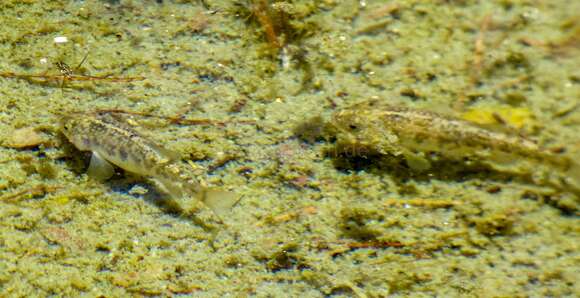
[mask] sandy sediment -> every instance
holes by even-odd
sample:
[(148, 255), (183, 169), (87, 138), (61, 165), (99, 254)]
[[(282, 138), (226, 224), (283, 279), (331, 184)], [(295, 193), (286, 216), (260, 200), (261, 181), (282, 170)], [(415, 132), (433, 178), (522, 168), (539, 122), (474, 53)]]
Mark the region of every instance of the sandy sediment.
[[(221, 296), (296, 297), (498, 296), (578, 296), (578, 198), (556, 189), (532, 184), (526, 179), (453, 165), (453, 175), (426, 175), (412, 172), (399, 160), (354, 154), (337, 147), (326, 123), (335, 110), (371, 98), (402, 106), (437, 111), (521, 133), (568, 155), (580, 151), (579, 125), (580, 70), (577, 2), (465, 1), (301, 1), (91, 1), (1, 1), (0, 10), (0, 292), (4, 296), (125, 296), (129, 295), (217, 297)], [(58, 119), (64, 113), (116, 108), (133, 114), (131, 120), (149, 138), (178, 154), (202, 183), (239, 192), (243, 197), (222, 226), (209, 220), (208, 211), (194, 204), (187, 214), (173, 214), (156, 203), (161, 196), (147, 180), (122, 172), (103, 184), (86, 177), (87, 155), (75, 149), (59, 132)]]

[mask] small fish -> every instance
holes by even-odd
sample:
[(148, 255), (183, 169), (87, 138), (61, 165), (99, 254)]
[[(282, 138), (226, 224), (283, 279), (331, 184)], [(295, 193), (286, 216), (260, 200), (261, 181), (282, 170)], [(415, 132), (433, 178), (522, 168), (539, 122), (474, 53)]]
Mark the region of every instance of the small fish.
[(534, 142), (522, 137), (489, 130), (481, 127), (473, 123), (427, 111), (393, 106), (374, 101), (367, 101), (337, 112), (333, 115), (331, 123), (336, 131), (338, 143), (345, 148), (352, 147), (364, 148), (379, 154), (386, 155), (403, 156), (412, 169), (422, 171), (429, 169), (430, 165), (428, 158), (432, 153), (450, 160), (464, 160), (468, 158), (475, 159), (488, 165), (495, 169), (509, 168), (512, 163), (523, 160), (531, 161), (561, 170), (564, 174), (562, 178), (566, 185), (573, 187), (576, 191), (580, 191), (580, 167), (577, 162), (569, 158), (544, 149)]
[(125, 170), (151, 179), (163, 191), (168, 192), (175, 201), (185, 197), (194, 197), (201, 201), (212, 210), (220, 219), (238, 201), (239, 197), (235, 193), (202, 187), (198, 182), (188, 177), (180, 168), (178, 155), (154, 143), (137, 133), (129, 124), (113, 113), (96, 112), (98, 113), (80, 113), (63, 116), (61, 120), (61, 130), (68, 140), (80, 150), (92, 152), (88, 175), (99, 180), (106, 180), (114, 174), (113, 164)]

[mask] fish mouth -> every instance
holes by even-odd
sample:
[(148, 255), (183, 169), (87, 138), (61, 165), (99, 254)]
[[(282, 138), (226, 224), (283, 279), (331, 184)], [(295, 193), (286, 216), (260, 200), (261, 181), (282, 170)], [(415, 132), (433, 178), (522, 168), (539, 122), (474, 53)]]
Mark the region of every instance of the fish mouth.
[(61, 116), (59, 120), (59, 128), (62, 130), (71, 122), (72, 118), (73, 117), (67, 116)]
[(72, 132), (74, 124), (74, 117), (73, 117), (69, 115), (62, 115), (59, 120), (59, 129), (66, 137), (70, 139)]

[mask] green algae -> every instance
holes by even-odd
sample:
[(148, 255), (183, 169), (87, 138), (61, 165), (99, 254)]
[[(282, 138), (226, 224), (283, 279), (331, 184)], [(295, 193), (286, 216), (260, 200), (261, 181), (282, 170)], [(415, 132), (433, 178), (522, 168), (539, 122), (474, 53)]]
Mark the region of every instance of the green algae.
[[(578, 4), (561, 1), (540, 4), (530, 1), (454, 1), (448, 2), (396, 1), (394, 10), (380, 1), (275, 1), (274, 21), (288, 13), (286, 53), (272, 50), (258, 21), (232, 1), (182, 1), (91, 1), (3, 1), (0, 5), (0, 72), (27, 74), (59, 74), (53, 63), (61, 61), (75, 67), (88, 52), (88, 59), (76, 72), (81, 75), (146, 76), (143, 82), (117, 83), (103, 81), (69, 82), (63, 91), (58, 81), (38, 82), (3, 77), (0, 82), (0, 136), (4, 141), (15, 128), (33, 127), (51, 140), (33, 149), (0, 148), (0, 285), (2, 296), (125, 296), (130, 295), (249, 296), (363, 297), (408, 296), (578, 296), (576, 201), (548, 188), (512, 181), (484, 172), (464, 177), (459, 175), (427, 177), (401, 171), (395, 161), (330, 154), (334, 149), (332, 133), (323, 122), (336, 109), (367, 98), (380, 98), (392, 104), (454, 113), (509, 104), (528, 108), (538, 124), (521, 129), (546, 144), (564, 145), (569, 152), (580, 151), (578, 136), (579, 63), (577, 46)], [(232, 189), (245, 196), (216, 235), (187, 218), (166, 213), (145, 195), (130, 195), (128, 190), (136, 184), (149, 188), (143, 181), (124, 174), (104, 184), (89, 180), (84, 174), (86, 158), (63, 139), (57, 128), (58, 112), (115, 109), (188, 118), (214, 119), (226, 125), (179, 125), (138, 119), (153, 139), (197, 164), (196, 174), (207, 183)], [(385, 205), (385, 199), (447, 200), (459, 203), (443, 209), (409, 205)], [(479, 71), (473, 71), (475, 44), (487, 14), (493, 20), (484, 35), (485, 53)], [(371, 241), (398, 241), (404, 246), (345, 249), (348, 244)], [(312, 208), (298, 216), (278, 217), (307, 207)], [(54, 44), (55, 36), (67, 36), (69, 43)], [(235, 124), (236, 119), (253, 120), (253, 124)]]

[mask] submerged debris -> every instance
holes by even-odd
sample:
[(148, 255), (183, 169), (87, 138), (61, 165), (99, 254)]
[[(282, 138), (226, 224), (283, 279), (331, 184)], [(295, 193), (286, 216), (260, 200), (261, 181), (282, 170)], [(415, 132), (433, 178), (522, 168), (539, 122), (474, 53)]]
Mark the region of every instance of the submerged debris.
[(10, 135), (3, 143), (4, 146), (17, 149), (22, 149), (35, 147), (40, 145), (46, 142), (46, 139), (42, 135), (38, 133), (34, 127), (25, 127), (23, 128), (15, 129)]
[(235, 14), (248, 18), (250, 22), (254, 22), (258, 25), (258, 29), (263, 31), (264, 37), (272, 49), (282, 49), (292, 42), (298, 40), (303, 37), (310, 31), (315, 29), (315, 25), (311, 23), (307, 23), (303, 19), (316, 8), (314, 5), (303, 5), (284, 1), (270, 0), (251, 0), (247, 1), (237, 1), (233, 3), (238, 10)]
[(0, 196), (0, 201), (9, 201), (14, 202), (20, 200), (24, 198), (29, 198), (33, 197), (44, 196), (45, 194), (54, 192), (60, 188), (60, 187), (42, 184), (30, 188), (11, 193)]
[(449, 208), (458, 205), (462, 204), (461, 201), (452, 200), (448, 199), (424, 199), (419, 198), (415, 199), (407, 199), (403, 200), (399, 199), (387, 199), (383, 202), (385, 207), (401, 206), (405, 207), (409, 206), (430, 208), (434, 209), (439, 208)]
[(20, 79), (28, 81), (32, 83), (42, 83), (44, 84), (52, 82), (57, 82), (62, 91), (68, 82), (77, 81), (103, 81), (113, 83), (125, 83), (144, 80), (146, 78), (141, 76), (130, 77), (126, 77), (106, 75), (95, 76), (80, 74), (76, 74), (81, 65), (85, 62), (87, 58), (88, 53), (77, 66), (73, 69), (63, 61), (56, 61), (54, 64), (55, 68), (58, 70), (59, 74), (49, 74), (45, 73), (41, 74), (26, 74), (10, 72), (0, 72), (0, 77)]

